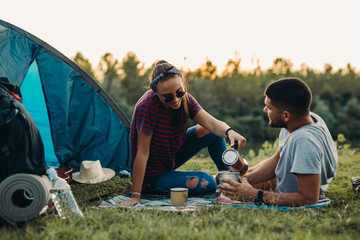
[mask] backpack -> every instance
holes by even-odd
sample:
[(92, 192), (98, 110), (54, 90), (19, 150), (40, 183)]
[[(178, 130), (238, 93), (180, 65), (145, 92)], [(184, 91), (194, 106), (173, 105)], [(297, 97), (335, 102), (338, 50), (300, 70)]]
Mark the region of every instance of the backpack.
[(45, 160), (44, 146), (38, 129), (35, 123), (28, 112), (21, 103), (21, 95), (19, 86), (9, 83), (7, 78), (0, 77), (0, 182), (9, 176), (18, 173), (27, 173), (41, 175), (45, 175), (47, 167)]

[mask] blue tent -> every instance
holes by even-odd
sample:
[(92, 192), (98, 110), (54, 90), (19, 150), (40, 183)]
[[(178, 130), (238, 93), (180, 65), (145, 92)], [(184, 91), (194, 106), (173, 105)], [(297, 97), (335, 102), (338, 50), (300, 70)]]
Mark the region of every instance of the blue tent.
[(73, 62), (51, 46), (27, 32), (0, 19), (0, 77), (7, 77), (11, 83), (20, 85), (23, 98), (23, 104), (34, 120), (40, 132), (45, 148), (45, 159), (48, 166), (68, 165), (78, 171), (82, 160), (100, 160), (103, 167), (118, 170), (122, 169), (129, 170), (130, 165), (129, 130), (129, 121), (119, 108), (108, 95), (89, 75)]

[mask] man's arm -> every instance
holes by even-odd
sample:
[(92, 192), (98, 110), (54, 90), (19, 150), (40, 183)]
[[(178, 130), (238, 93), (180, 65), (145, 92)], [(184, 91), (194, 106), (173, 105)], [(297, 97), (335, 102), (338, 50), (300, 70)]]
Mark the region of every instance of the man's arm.
[(318, 203), (320, 192), (320, 174), (296, 174), (296, 178), (298, 187), (298, 192), (294, 193), (277, 193), (265, 191), (263, 197), (264, 201), (273, 205), (294, 206), (310, 205)]
[(253, 167), (249, 168), (248, 172), (245, 176), (250, 184), (253, 185), (260, 183), (265, 182), (274, 178), (275, 176), (275, 170), (277, 165), (280, 158), (280, 152), (278, 149), (277, 152), (271, 157), (267, 159), (263, 160)]
[[(290, 193), (277, 193), (268, 191), (264, 191), (263, 198), (265, 202), (272, 205), (291, 206), (298, 206), (315, 204), (318, 202), (320, 191), (320, 174), (296, 174), (296, 178), (298, 187), (298, 192)], [(243, 201), (254, 201), (257, 196), (258, 190), (253, 188), (245, 178), (241, 178), (242, 182), (237, 182), (227, 179), (221, 179), (221, 181), (225, 182), (230, 184), (230, 186), (219, 185), (220, 191), (226, 195), (235, 199)]]

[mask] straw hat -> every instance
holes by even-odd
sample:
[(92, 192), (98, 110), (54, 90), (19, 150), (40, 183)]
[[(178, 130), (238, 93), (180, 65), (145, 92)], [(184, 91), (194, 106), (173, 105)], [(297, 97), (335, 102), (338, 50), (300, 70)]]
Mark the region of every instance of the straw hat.
[(99, 160), (93, 161), (86, 160), (88, 161), (82, 161), (80, 168), (80, 172), (73, 173), (73, 180), (74, 180), (81, 183), (86, 183), (93, 184), (102, 182), (110, 179), (115, 176), (115, 171), (111, 169), (107, 168), (102, 168)]

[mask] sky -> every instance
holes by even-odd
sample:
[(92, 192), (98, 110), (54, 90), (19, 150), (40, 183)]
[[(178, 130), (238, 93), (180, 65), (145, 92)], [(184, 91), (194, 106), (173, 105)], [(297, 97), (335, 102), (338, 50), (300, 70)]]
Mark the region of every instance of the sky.
[(44, 0), (10, 0), (2, 2), (0, 10), (0, 18), (29, 32), (52, 46), (71, 59), (78, 50), (84, 54), (96, 68), (103, 53), (110, 52), (121, 61), (129, 51), (134, 52), (146, 68), (159, 59), (164, 59), (178, 67), (193, 70), (200, 67), (208, 59), (222, 71), (230, 58), (241, 57), (241, 69), (252, 69), (256, 66), (257, 58), (262, 69), (268, 69), (277, 57), (290, 59), (296, 70), (304, 63), (315, 69), (322, 70), (326, 63), (331, 64), (335, 69), (344, 68), (349, 62), (358, 72), (360, 68), (360, 13), (360, 1), (356, 0), (270, 0), (183, 0), (179, 1), (163, 0), (66, 0), (59, 1)]

